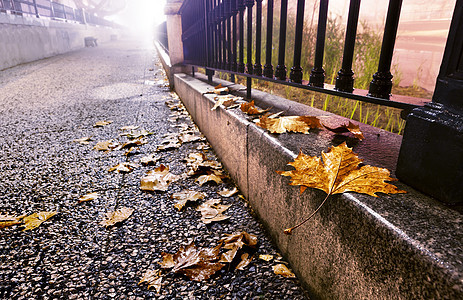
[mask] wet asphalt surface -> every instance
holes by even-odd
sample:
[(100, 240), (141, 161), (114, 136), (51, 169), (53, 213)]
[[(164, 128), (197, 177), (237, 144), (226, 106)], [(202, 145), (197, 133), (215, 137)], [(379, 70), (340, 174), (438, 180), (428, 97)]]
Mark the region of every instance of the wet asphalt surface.
[[(193, 130), (195, 125), (188, 116), (182, 115), (170, 121), (172, 110), (166, 105), (166, 101), (175, 100), (175, 94), (171, 93), (153, 48), (148, 44), (119, 41), (77, 51), (0, 71), (0, 213), (21, 215), (44, 211), (57, 211), (58, 214), (35, 229), (23, 232), (18, 225), (0, 230), (0, 299), (308, 299), (297, 279), (283, 277), (273, 273), (272, 268), (281, 258), (245, 201), (237, 196), (222, 199), (222, 203), (233, 205), (225, 212), (231, 219), (208, 225), (202, 223), (194, 205), (189, 205), (181, 211), (175, 209), (170, 194), (188, 188), (208, 193), (207, 199), (220, 198), (215, 192), (234, 186), (233, 181), (227, 177), (222, 184), (208, 183), (200, 187), (193, 176), (173, 183), (166, 192), (145, 192), (140, 190), (140, 178), (148, 171), (162, 164), (169, 166), (172, 173), (181, 174), (187, 171), (184, 159), (199, 147), (207, 145), (206, 141), (185, 142), (180, 148), (161, 152), (155, 150), (166, 134), (180, 132), (179, 124), (186, 124)], [(166, 274), (159, 295), (154, 289), (138, 283), (148, 269), (158, 269), (162, 252), (174, 252), (193, 241), (197, 247), (214, 247), (224, 235), (243, 231), (257, 235), (259, 242), (256, 257), (244, 271), (222, 269), (207, 281), (197, 282), (176, 274)], [(123, 149), (106, 153), (92, 149), (97, 142), (112, 139), (124, 142), (119, 127), (136, 125), (153, 133), (134, 155), (126, 157)], [(161, 159), (153, 166), (141, 166), (130, 173), (108, 172), (108, 168), (125, 161), (138, 162), (140, 157), (157, 152)], [(134, 208), (133, 214), (124, 222), (108, 228), (99, 225), (105, 213), (121, 207)], [(91, 192), (100, 192), (100, 198), (77, 205), (78, 197)], [(82, 145), (71, 140), (92, 136), (90, 144)], [(111, 124), (101, 128), (93, 127), (94, 122), (112, 120)], [(272, 254), (274, 259), (268, 262), (257, 258), (258, 254)], [(216, 159), (213, 150), (205, 152), (210, 159)]]

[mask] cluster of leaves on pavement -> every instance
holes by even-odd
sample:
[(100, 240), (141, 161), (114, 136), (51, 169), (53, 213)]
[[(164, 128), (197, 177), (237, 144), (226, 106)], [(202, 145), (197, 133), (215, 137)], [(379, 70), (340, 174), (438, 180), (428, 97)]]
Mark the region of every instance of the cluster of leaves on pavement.
[[(312, 218), (324, 204), (330, 195), (351, 192), (362, 193), (377, 197), (376, 193), (394, 194), (406, 192), (387, 182), (397, 180), (390, 177), (390, 171), (386, 169), (362, 164), (362, 160), (347, 146), (346, 141), (339, 145), (331, 147), (326, 153), (322, 151), (322, 159), (316, 156), (309, 156), (301, 152), (294, 161), (287, 164), (295, 168), (289, 171), (277, 171), (279, 175), (291, 177), (290, 185), (301, 185), (301, 193), (307, 188), (316, 188), (324, 191), (327, 195), (315, 211), (297, 225), (283, 230), (286, 234), (290, 235), (294, 229), (298, 228)], [(289, 132), (308, 134), (310, 129), (326, 129), (337, 134), (350, 133), (360, 141), (364, 140), (364, 136), (358, 125), (351, 122), (333, 127), (328, 125), (318, 117), (312, 116), (280, 116), (285, 112), (280, 112), (272, 114), (266, 113), (272, 108), (261, 109), (255, 106), (254, 101), (247, 102), (240, 98), (231, 98), (241, 102), (240, 110), (250, 116), (263, 115), (253, 120), (257, 125), (273, 133), (279, 134)], [(215, 98), (217, 101), (212, 110), (223, 104), (225, 110), (231, 106), (224, 105), (228, 100), (221, 100), (222, 96), (230, 98), (229, 90), (224, 90), (223, 86), (218, 86), (214, 89), (218, 91)]]
[[(121, 162), (107, 167), (107, 172), (126, 174), (143, 167), (150, 169), (140, 177), (140, 190), (151, 193), (168, 193), (171, 185), (190, 178), (197, 188), (193, 187), (169, 194), (173, 207), (180, 212), (189, 207), (198, 212), (199, 221), (207, 225), (217, 222), (222, 222), (231, 218), (226, 211), (233, 205), (221, 202), (240, 193), (236, 187), (220, 189), (216, 194), (210, 195), (197, 189), (206, 184), (220, 185), (227, 177), (220, 162), (208, 155), (209, 148), (204, 138), (194, 124), (190, 125), (180, 122), (180, 118), (189, 118), (189, 114), (176, 95), (172, 93), (173, 99), (164, 101), (171, 111), (169, 118), (171, 126), (177, 128), (178, 132), (166, 134), (157, 146), (155, 151), (141, 156), (141, 147), (149, 143), (148, 137), (154, 133), (134, 125), (127, 125), (120, 128), (118, 136), (109, 140), (97, 141), (93, 135), (75, 139), (71, 142), (93, 148), (93, 150), (106, 153), (121, 150), (122, 154)], [(198, 281), (206, 280), (226, 266), (226, 270), (245, 270), (252, 262), (258, 250), (258, 237), (243, 231), (235, 234), (227, 234), (212, 248), (198, 248), (192, 243), (180, 247), (176, 253), (162, 253), (158, 270), (146, 270), (139, 284), (148, 283), (148, 288), (154, 287), (159, 294), (164, 278), (167, 274), (180, 274), (191, 280)], [(57, 214), (57, 212), (40, 212), (29, 215), (18, 216), (0, 213), (0, 229), (17, 225), (23, 226), (25, 231), (34, 229)], [(169, 157), (169, 152), (177, 149), (186, 143), (195, 143), (199, 145), (183, 159), (186, 171), (182, 174), (173, 174), (168, 164), (161, 163), (163, 155)], [(136, 210), (130, 207), (118, 207), (114, 210), (106, 212), (97, 223), (106, 228), (125, 223)], [(76, 205), (91, 206), (93, 202), (101, 197), (99, 190), (81, 195), (76, 201)], [(110, 120), (101, 120), (92, 125), (97, 131), (115, 124)], [(295, 277), (290, 271), (280, 273), (282, 263), (275, 260), (275, 273), (287, 277)], [(273, 256), (262, 254), (258, 257), (265, 261), (272, 261)], [(129, 157), (138, 157), (133, 161), (129, 161)]]

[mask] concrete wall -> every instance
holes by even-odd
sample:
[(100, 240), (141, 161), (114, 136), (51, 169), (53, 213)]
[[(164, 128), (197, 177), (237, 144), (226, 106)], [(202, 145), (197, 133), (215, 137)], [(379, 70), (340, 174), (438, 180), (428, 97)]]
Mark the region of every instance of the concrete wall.
[(84, 47), (84, 37), (88, 36), (92, 36), (98, 39), (98, 42), (104, 42), (109, 41), (112, 34), (118, 34), (117, 30), (110, 28), (79, 24), (25, 16), (17, 16), (8, 14), (0, 13), (0, 70), (24, 63), (48, 57), (78, 49)]

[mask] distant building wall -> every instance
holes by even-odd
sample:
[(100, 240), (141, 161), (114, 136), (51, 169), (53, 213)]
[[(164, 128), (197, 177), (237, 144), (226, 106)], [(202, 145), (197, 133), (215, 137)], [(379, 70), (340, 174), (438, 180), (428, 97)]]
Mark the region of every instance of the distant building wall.
[(118, 34), (117, 30), (112, 28), (95, 26), (91, 25), (65, 22), (39, 18), (13, 15), (0, 13), (0, 70), (24, 63), (79, 49), (85, 47), (84, 38), (87, 36), (92, 36), (98, 39), (98, 42), (105, 42), (110, 40), (111, 35)]

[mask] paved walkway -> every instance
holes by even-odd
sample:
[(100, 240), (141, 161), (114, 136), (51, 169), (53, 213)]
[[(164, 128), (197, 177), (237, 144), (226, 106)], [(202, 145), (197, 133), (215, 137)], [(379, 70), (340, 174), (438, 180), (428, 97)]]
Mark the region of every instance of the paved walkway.
[[(7, 299), (248, 299), (307, 299), (297, 280), (273, 274), (272, 267), (278, 263), (278, 254), (243, 200), (236, 196), (221, 199), (223, 203), (233, 205), (224, 213), (232, 216), (229, 220), (205, 226), (200, 220), (200, 214), (191, 204), (179, 212), (174, 206), (170, 194), (189, 188), (206, 192), (209, 199), (220, 198), (215, 192), (234, 186), (229, 178), (219, 185), (207, 183), (201, 187), (191, 177), (173, 183), (166, 192), (144, 192), (140, 190), (140, 179), (152, 166), (142, 166), (127, 174), (108, 172), (108, 168), (125, 161), (139, 162), (140, 157), (154, 153), (166, 133), (177, 133), (182, 129), (174, 126), (185, 123), (192, 129), (194, 125), (188, 117), (180, 117), (177, 121), (169, 122), (171, 112), (164, 102), (174, 99), (164, 81), (165, 76), (151, 47), (130, 42), (115, 42), (15, 67), (0, 72), (0, 213), (23, 215), (43, 211), (58, 211), (57, 215), (35, 229), (23, 232), (18, 226), (0, 229), (0, 299)], [(163, 251), (172, 253), (193, 241), (199, 247), (213, 247), (224, 235), (245, 230), (258, 236), (259, 244), (257, 254), (271, 254), (275, 258), (268, 262), (257, 258), (243, 271), (223, 269), (210, 279), (202, 282), (191, 281), (180, 275), (169, 274), (165, 276), (160, 294), (153, 289), (148, 290), (146, 284), (137, 285), (146, 270), (157, 269)], [(123, 141), (119, 127), (134, 125), (155, 133), (147, 137), (148, 143), (140, 147), (136, 155), (125, 157), (123, 149), (106, 153), (92, 149), (97, 142), (112, 139)], [(179, 149), (159, 152), (159, 162), (169, 166), (173, 174), (181, 174), (187, 171), (184, 159), (204, 142), (184, 143)], [(133, 214), (120, 225), (108, 228), (99, 225), (105, 213), (121, 207), (134, 208)], [(101, 198), (76, 205), (79, 196), (97, 191)], [(72, 140), (92, 135), (90, 145), (81, 145)], [(96, 129), (92, 124), (104, 120), (113, 120), (112, 124)], [(214, 158), (213, 151), (208, 151), (209, 158)]]

